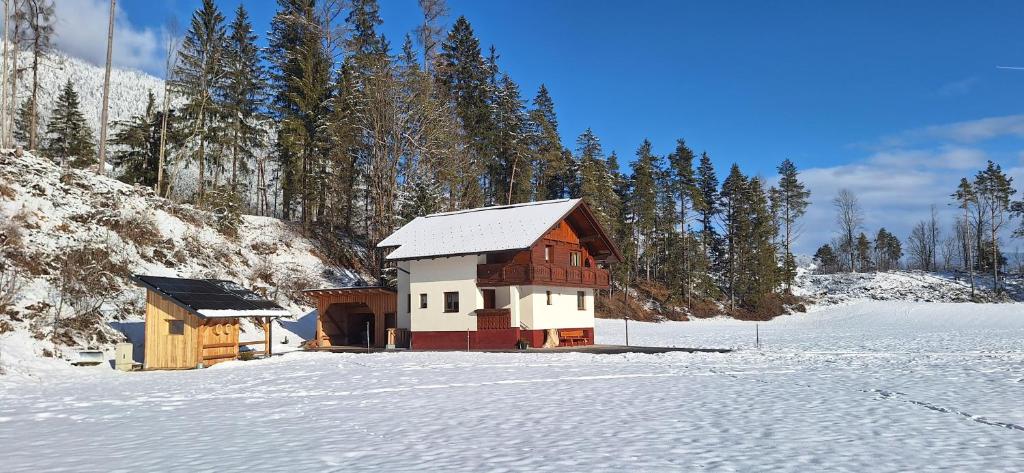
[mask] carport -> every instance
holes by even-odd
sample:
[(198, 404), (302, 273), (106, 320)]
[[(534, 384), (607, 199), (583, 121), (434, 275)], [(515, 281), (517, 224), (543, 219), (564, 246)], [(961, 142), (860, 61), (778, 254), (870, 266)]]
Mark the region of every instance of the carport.
[(303, 291), (314, 299), (317, 305), (316, 348), (345, 347), (364, 347), (383, 348), (389, 345), (397, 347), (407, 347), (408, 331), (396, 327), (396, 316), (397, 295), (395, 289), (379, 286), (361, 286), (310, 290)]

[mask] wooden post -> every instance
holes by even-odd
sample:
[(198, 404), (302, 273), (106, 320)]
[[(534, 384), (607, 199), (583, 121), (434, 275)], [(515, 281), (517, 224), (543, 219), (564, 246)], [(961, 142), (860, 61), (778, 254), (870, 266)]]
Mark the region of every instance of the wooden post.
[(324, 314), (324, 305), (321, 300), (318, 296), (318, 303), (316, 323), (316, 339), (313, 347), (322, 347), (323, 331), (322, 322), (322, 318)]
[(199, 320), (197, 327), (197, 365), (202, 364), (205, 368), (205, 364), (203, 358), (203, 354), (204, 350), (203, 347), (205, 343), (205, 325), (203, 320)]
[(270, 346), (274, 343), (270, 335), (270, 331), (273, 330), (273, 320), (269, 317), (265, 317), (265, 321), (263, 323), (263, 336), (266, 341), (266, 343), (263, 348), (263, 352), (268, 358), (270, 355)]

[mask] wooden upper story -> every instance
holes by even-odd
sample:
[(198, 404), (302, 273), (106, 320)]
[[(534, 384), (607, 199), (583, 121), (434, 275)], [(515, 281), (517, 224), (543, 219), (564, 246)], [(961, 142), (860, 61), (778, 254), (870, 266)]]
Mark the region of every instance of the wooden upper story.
[[(597, 266), (600, 261), (607, 261), (609, 256), (614, 256), (615, 252), (594, 221), (591, 235), (570, 216), (560, 221), (529, 248), (524, 250), (490, 253), (486, 255), (486, 263), (477, 265), (477, 286), (534, 285), (591, 288), (608, 288), (610, 283), (609, 270)], [(603, 245), (592, 245), (587, 242), (597, 242), (604, 237)], [(591, 252), (606, 250), (599, 257)], [(588, 215), (578, 217), (592, 217)]]

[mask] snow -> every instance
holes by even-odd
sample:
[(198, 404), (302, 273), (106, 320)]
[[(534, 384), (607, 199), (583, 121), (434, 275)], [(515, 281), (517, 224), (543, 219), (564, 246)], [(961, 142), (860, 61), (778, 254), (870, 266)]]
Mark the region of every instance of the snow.
[[(39, 111), (43, 118), (43, 130), (63, 86), (70, 80), (79, 96), (81, 109), (94, 135), (94, 140), (99, 142), (99, 129), (104, 73), (104, 68), (54, 50), (43, 58), (38, 72), (39, 86)], [(153, 92), (158, 107), (162, 105), (164, 86), (163, 80), (146, 73), (130, 69), (112, 68), (110, 78), (109, 123), (129, 120), (133, 116), (143, 113), (146, 107), (148, 93)], [(18, 79), (18, 106), (31, 95), (31, 72), (27, 72)], [(30, 52), (22, 52), (19, 56), (19, 67), (29, 67), (33, 58)], [(180, 103), (180, 99), (176, 99), (174, 105)]]
[(285, 310), (261, 309), (263, 310), (244, 310), (222, 309), (200, 309), (198, 311), (201, 316), (217, 318), (218, 317), (281, 317), (291, 315), (289, 311)]
[(490, 207), (453, 212), (434, 214), (416, 218), (379, 243), (379, 248), (398, 247), (386, 257), (390, 260), (396, 260), (448, 255), (480, 253), (527, 248), (579, 204), (580, 199), (561, 199), (504, 206)]
[[(206, 213), (192, 207), (155, 197), (151, 190), (79, 170), (71, 170), (62, 178), (61, 168), (49, 160), (0, 150), (0, 181), (14, 193), (13, 199), (0, 196), (0, 224), (15, 222), (21, 234), (19, 247), (10, 249), (44, 265), (51, 274), (20, 272), (26, 284), (14, 304), (18, 317), (9, 317), (15, 331), (0, 335), (0, 366), (9, 376), (34, 379), (49, 377), (55, 364), (68, 365), (66, 360), (40, 357), (45, 349), (65, 358), (80, 348), (102, 348), (112, 358), (115, 343), (127, 337), (136, 344), (136, 359), (141, 357), (142, 324), (145, 290), (130, 279), (132, 274), (178, 277), (228, 279), (250, 288), (259, 288), (294, 317), (274, 320), (273, 335), (277, 341), (288, 340), (288, 349), (294, 349), (314, 331), (307, 313), (313, 310), (297, 290), (350, 284), (360, 279), (358, 273), (325, 260), (316, 243), (295, 231), (289, 224), (271, 217), (243, 216), (237, 237), (217, 232)], [(124, 265), (126, 273), (116, 275), (117, 286), (101, 309), (103, 320), (93, 330), (74, 333), (76, 346), (54, 346), (49, 339), (56, 292), (52, 264), (64, 253), (80, 247), (100, 247), (110, 251), (110, 259)], [(136, 241), (126, 235), (123, 228), (153, 225), (155, 234), (151, 241)], [(247, 339), (262, 339), (262, 332), (247, 320), (242, 322)], [(96, 332), (106, 334), (106, 341), (97, 341)], [(44, 304), (44, 309), (30, 309)], [(31, 334), (42, 334), (38, 340)]]
[[(59, 368), (62, 375), (37, 378), (0, 377), (0, 439), (5, 471), (54, 470), (299, 470), (308, 468), (341, 471), (611, 471), (918, 471), (927, 469), (969, 471), (1017, 470), (1024, 455), (1024, 408), (1021, 404), (1024, 318), (1019, 304), (958, 304), (862, 300), (829, 306), (756, 324), (726, 319), (628, 325), (631, 344), (724, 347), (737, 348), (733, 353), (625, 355), (417, 352), (366, 354), (293, 353), (265, 360), (223, 363), (202, 371), (122, 373), (102, 368)], [(625, 336), (622, 320), (598, 320), (598, 343), (620, 343)], [(754, 349), (755, 326), (763, 344)]]

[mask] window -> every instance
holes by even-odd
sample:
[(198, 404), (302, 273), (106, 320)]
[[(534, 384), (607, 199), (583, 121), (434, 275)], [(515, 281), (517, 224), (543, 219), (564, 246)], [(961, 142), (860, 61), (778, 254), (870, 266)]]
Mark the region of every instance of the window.
[(407, 295), (407, 313), (411, 313), (411, 293), (410, 293), (408, 294)]
[(459, 312), (459, 292), (444, 292), (444, 312), (448, 313), (453, 312)]
[(169, 324), (168, 331), (169, 335), (184, 335), (184, 320), (169, 320), (168, 323)]
[(581, 253), (576, 251), (572, 251), (574, 252), (570, 252), (570, 266), (578, 267), (580, 266), (581, 258)]
[(586, 310), (586, 291), (577, 291), (577, 306), (578, 310)]
[(551, 245), (546, 245), (544, 248), (544, 261), (547, 262), (551, 262), (553, 257), (553, 246)]
[(552, 295), (551, 291), (546, 291), (546, 304), (548, 305), (552, 305)]
[(420, 294), (420, 308), (422, 309), (426, 309), (427, 307), (427, 294)]

